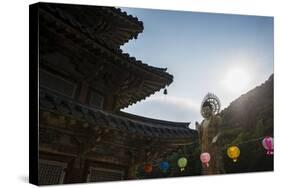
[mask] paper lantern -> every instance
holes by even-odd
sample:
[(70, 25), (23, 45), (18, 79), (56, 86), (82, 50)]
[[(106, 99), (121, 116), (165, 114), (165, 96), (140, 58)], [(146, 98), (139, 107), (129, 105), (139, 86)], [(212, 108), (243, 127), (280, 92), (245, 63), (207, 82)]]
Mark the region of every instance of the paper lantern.
[(152, 169), (152, 164), (150, 163), (146, 163), (144, 166), (144, 171), (149, 174), (150, 172), (151, 174), (153, 167)]
[(269, 155), (273, 155), (273, 149), (274, 145), (273, 138), (268, 136), (264, 138), (262, 142), (263, 147), (267, 150), (266, 154)]
[(240, 155), (240, 149), (236, 146), (230, 146), (227, 150), (227, 154), (229, 158), (233, 159), (233, 163), (234, 161), (235, 163)]
[(160, 167), (161, 171), (165, 173), (165, 171), (166, 173), (169, 167), (169, 163), (166, 161), (164, 161), (160, 163)]
[(178, 167), (179, 167), (181, 171), (183, 171), (187, 165), (187, 159), (184, 157), (182, 157), (178, 159)]
[(203, 152), (205, 153), (201, 153), (200, 158), (200, 159), (202, 163), (205, 167), (209, 167), (209, 162), (211, 158), (210, 154), (207, 152)]

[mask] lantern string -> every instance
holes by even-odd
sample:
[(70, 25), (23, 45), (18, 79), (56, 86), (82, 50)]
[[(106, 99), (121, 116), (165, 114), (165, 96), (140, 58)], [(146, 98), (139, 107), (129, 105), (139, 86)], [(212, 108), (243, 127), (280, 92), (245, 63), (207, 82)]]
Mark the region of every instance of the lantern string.
[[(229, 144), (221, 149), (226, 150), (229, 146), (236, 145), (234, 146), (239, 146), (253, 142), (258, 142), (259, 140), (259, 142), (265, 138), (264, 136), (262, 137), (256, 138), (247, 140), (247, 141), (237, 143)], [(185, 157), (189, 158), (189, 157), (193, 155), (191, 154), (187, 154), (186, 151), (186, 146), (184, 146), (184, 150), (183, 152)], [(162, 161), (162, 159), (161, 159), (157, 161), (155, 161), (155, 166), (158, 166)]]
[(234, 145), (238, 146), (246, 144), (253, 142), (257, 142), (262, 140), (263, 139), (265, 138), (263, 137), (258, 137), (260, 138), (251, 139), (243, 142), (231, 144), (229, 144), (225, 147), (222, 149), (227, 149), (229, 146)]

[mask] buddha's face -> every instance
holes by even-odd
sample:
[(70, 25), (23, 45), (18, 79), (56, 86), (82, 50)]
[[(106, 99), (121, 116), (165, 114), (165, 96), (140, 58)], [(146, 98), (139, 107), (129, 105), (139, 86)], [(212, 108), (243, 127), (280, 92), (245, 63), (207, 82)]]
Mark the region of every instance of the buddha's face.
[(206, 106), (202, 108), (202, 111), (205, 118), (207, 118), (211, 116), (212, 114), (212, 109), (208, 106)]

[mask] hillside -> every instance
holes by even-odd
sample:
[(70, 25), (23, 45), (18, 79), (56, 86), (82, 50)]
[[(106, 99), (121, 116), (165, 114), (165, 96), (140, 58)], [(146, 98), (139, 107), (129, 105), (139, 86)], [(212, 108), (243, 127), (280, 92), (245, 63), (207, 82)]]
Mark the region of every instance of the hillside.
[(223, 119), (223, 127), (229, 128), (230, 127), (235, 127), (254, 128), (259, 120), (262, 120), (263, 122), (273, 120), (273, 74), (267, 81), (261, 85), (251, 90), (237, 99), (232, 102), (228, 107), (221, 112), (221, 115)]
[(222, 144), (224, 152), (226, 152), (227, 147), (231, 145), (236, 145), (240, 148), (241, 154), (238, 162), (233, 164), (226, 154), (224, 158), (225, 169), (227, 173), (236, 173), (245, 172), (264, 171), (273, 170), (273, 156), (270, 157), (265, 155), (265, 151), (261, 144), (262, 140), (265, 136), (273, 136), (273, 115), (274, 117), (273, 106), (274, 101), (273, 98), (273, 75), (261, 85), (256, 87), (232, 102), (228, 107), (221, 112), (223, 132)]

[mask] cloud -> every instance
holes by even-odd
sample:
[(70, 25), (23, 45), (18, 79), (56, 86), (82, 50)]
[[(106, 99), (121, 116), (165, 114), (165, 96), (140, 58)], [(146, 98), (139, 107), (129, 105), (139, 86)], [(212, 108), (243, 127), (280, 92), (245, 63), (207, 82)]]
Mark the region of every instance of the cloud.
[(146, 117), (164, 120), (170, 121), (181, 122), (192, 122), (193, 125), (195, 121), (200, 121), (201, 118), (200, 113), (200, 104), (199, 104), (194, 101), (187, 98), (186, 98), (171, 96), (165, 95), (167, 96), (160, 96), (154, 95), (141, 102), (127, 108), (124, 111), (134, 114)]
[(193, 111), (197, 111), (200, 110), (200, 104), (197, 103), (192, 100), (191, 100), (187, 98), (178, 97), (172, 96), (153, 96), (149, 98), (144, 102), (149, 102), (153, 101), (169, 105), (178, 107), (179, 108)]

